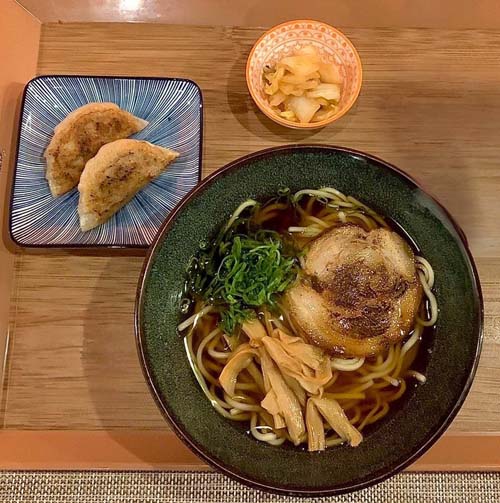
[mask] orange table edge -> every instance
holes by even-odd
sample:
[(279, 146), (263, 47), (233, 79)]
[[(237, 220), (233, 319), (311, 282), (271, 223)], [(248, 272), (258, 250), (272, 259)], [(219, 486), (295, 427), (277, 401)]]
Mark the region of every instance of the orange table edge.
[[(158, 431), (144, 431), (140, 432), (122, 431), (109, 432), (99, 431), (57, 431), (5, 430), (0, 432), (0, 470), (205, 470), (209, 467), (186, 447), (172, 432)], [(500, 471), (500, 435), (494, 434), (490, 435), (448, 434), (442, 438), (417, 461), (407, 469), (410, 471)]]

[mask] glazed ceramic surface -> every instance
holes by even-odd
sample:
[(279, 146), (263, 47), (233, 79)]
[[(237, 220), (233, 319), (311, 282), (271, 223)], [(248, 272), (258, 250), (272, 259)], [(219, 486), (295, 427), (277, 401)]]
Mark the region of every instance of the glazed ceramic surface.
[[(172, 209), (199, 181), (201, 168), (202, 116), (202, 98), (200, 89), (194, 82), (182, 79), (58, 76), (41, 76), (27, 83), (23, 101), (18, 147), (11, 201), (10, 230), (13, 240), (22, 247), (148, 247), (159, 227)], [(81, 232), (77, 213), (78, 193), (77, 188), (57, 198), (52, 198), (45, 176), (44, 152), (52, 137), (54, 128), (73, 110), (90, 102), (111, 102), (149, 122), (147, 127), (132, 137), (176, 150), (181, 155), (167, 170), (143, 189), (125, 206), (104, 224), (88, 232)]]
[[(354, 46), (346, 36), (334, 28), (322, 22), (306, 20), (299, 20), (284, 23), (273, 28), (267, 32), (256, 42), (249, 55), (247, 64), (246, 73), (247, 84), (251, 95), (260, 110), (273, 120), (284, 126), (300, 129), (320, 128), (340, 118), (352, 107), (360, 92), (362, 80), (362, 70), (360, 58)], [(341, 97), (338, 112), (331, 118), (321, 122), (301, 124), (280, 118), (272, 109), (268, 102), (268, 97), (264, 92), (263, 70), (265, 65), (273, 66), (283, 58), (294, 54), (297, 50), (310, 45), (315, 46), (323, 61), (334, 63), (339, 67), (343, 81)]]
[[(159, 407), (182, 439), (207, 462), (239, 480), (258, 487), (290, 494), (320, 495), (333, 494), (358, 489), (382, 480), (407, 466), (426, 450), (444, 431), (458, 411), (470, 387), (479, 358), (482, 336), (482, 299), (477, 274), (463, 234), (445, 209), (402, 172), (378, 159), (349, 149), (315, 146), (291, 146), (266, 150), (237, 160), (207, 179), (179, 205), (162, 227), (148, 256), (139, 286), (136, 310), (136, 332), (139, 354), (147, 380)], [(436, 275), (435, 290), (440, 313), (435, 328), (425, 330), (414, 367), (426, 376), (427, 383), (410, 387), (385, 418), (364, 430), (364, 440), (357, 449), (345, 445), (313, 453), (290, 445), (275, 447), (258, 441), (247, 433), (245, 424), (229, 421), (217, 413), (199, 387), (188, 363), (183, 340), (176, 328), (181, 319), (179, 308), (186, 268), (202, 241), (212, 236), (238, 205), (247, 198), (266, 199), (286, 187), (295, 190), (330, 186), (357, 198), (381, 214), (390, 218), (432, 264)]]

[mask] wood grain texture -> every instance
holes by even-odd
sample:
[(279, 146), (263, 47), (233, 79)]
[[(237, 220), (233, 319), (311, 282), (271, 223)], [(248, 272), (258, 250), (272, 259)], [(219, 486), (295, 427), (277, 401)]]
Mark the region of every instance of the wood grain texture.
[[(451, 428), (455, 433), (496, 432), (500, 430), (500, 362), (497, 356), (500, 349), (500, 227), (496, 218), (500, 215), (500, 187), (498, 118), (500, 114), (500, 31), (458, 31), (415, 29), (345, 29), (359, 51), (364, 67), (364, 83), (359, 100), (349, 114), (334, 125), (313, 133), (282, 129), (257, 111), (249, 96), (244, 79), (245, 59), (255, 39), (262, 33), (261, 29), (168, 26), (160, 25), (60, 24), (43, 26), (38, 73), (189, 77), (202, 87), (205, 109), (204, 176), (239, 156), (273, 145), (307, 142), (337, 144), (361, 149), (383, 158), (407, 171), (443, 202), (465, 230), (478, 265), (485, 296), (486, 325), (484, 350), (473, 390)], [(14, 312), (3, 415), (5, 429), (156, 429), (165, 427), (144, 384), (136, 356), (132, 322), (135, 287), (142, 261), (136, 257), (91, 257), (63, 254), (19, 255), (16, 262), (16, 289), (12, 302)]]
[(165, 423), (149, 395), (138, 361), (133, 330), (133, 318), (136, 286), (143, 258), (133, 257), (52, 257), (20, 255), (16, 260), (17, 297), (6, 387), (5, 427), (37, 429), (49, 428), (78, 429), (109, 429), (135, 426), (141, 428), (164, 427)]

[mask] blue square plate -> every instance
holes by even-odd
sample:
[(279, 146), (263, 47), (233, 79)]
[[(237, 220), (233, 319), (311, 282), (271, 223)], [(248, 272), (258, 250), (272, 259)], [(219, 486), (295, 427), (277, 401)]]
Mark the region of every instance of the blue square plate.
[[(172, 209), (200, 180), (202, 137), (202, 98), (200, 88), (193, 81), (171, 78), (94, 77), (80, 76), (41, 76), (30, 81), (25, 88), (11, 201), (10, 222), (11, 237), (19, 245), (25, 247), (69, 247), (78, 248), (101, 247), (140, 248), (149, 246), (160, 225)], [(54, 127), (75, 109), (90, 102), (113, 102), (122, 108), (150, 122), (147, 127), (132, 137), (177, 150), (181, 155), (165, 172), (143, 189), (124, 207), (103, 225), (84, 233), (80, 231), (77, 211), (78, 197), (77, 188), (57, 199), (51, 196), (45, 176), (45, 162), (43, 154), (53, 134)]]

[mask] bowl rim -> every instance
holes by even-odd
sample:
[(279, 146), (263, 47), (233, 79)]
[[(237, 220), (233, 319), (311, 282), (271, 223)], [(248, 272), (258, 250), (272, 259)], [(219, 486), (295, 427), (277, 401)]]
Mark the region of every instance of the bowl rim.
[[(479, 276), (465, 233), (450, 213), (435, 197), (425, 190), (414, 178), (390, 163), (370, 154), (347, 147), (310, 143), (312, 144), (290, 144), (267, 148), (243, 156), (228, 163), (205, 178), (182, 199), (162, 224), (154, 238), (145, 258), (138, 282), (134, 314), (134, 328), (137, 350), (143, 374), (153, 398), (162, 414), (181, 441), (206, 463), (222, 473), (239, 482), (260, 490), (282, 495), (306, 497), (335, 496), (363, 489), (379, 483), (395, 475), (413, 463), (427, 451), (442, 435), (456, 416), (470, 391), (479, 364), (484, 334), (484, 301)], [(290, 489), (257, 481), (234, 468), (213, 459), (208, 451), (193, 440), (188, 432), (178, 425), (161, 399), (153, 378), (148, 368), (146, 351), (144, 343), (143, 314), (146, 281), (156, 254), (177, 217), (198, 193), (202, 192), (218, 178), (240, 167), (244, 163), (289, 150), (298, 151), (324, 150), (332, 152), (340, 152), (361, 157), (380, 164), (400, 177), (416, 186), (420, 190), (440, 209), (449, 220), (463, 245), (466, 257), (470, 263), (473, 283), (477, 292), (479, 308), (479, 318), (476, 330), (478, 334), (473, 363), (469, 371), (465, 385), (446, 418), (436, 429), (428, 433), (417, 449), (404, 461), (382, 473), (362, 482), (317, 488), (301, 487)]]
[[(342, 32), (336, 28), (324, 22), (310, 19), (297, 19), (284, 22), (274, 26), (263, 33), (256, 41), (252, 47), (247, 59), (246, 70), (246, 79), (247, 87), (252, 98), (259, 110), (276, 123), (294, 129), (318, 129), (326, 126), (334, 122), (342, 117), (351, 109), (358, 98), (361, 90), (363, 78), (363, 72), (361, 60), (358, 52), (351, 40)], [(346, 105), (339, 113), (328, 119), (314, 123), (295, 123), (284, 119), (276, 115), (271, 113), (265, 108), (260, 105), (257, 94), (250, 83), (250, 65), (257, 47), (260, 42), (267, 36), (281, 27), (289, 25), (295, 23), (317, 23), (327, 28), (341, 37), (351, 49), (355, 57), (359, 76), (358, 83), (350, 99)]]

